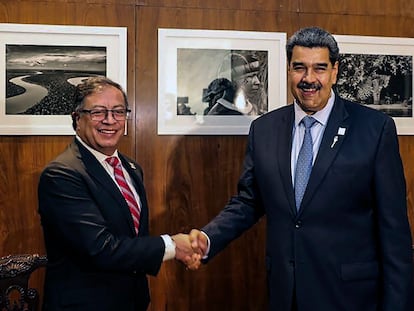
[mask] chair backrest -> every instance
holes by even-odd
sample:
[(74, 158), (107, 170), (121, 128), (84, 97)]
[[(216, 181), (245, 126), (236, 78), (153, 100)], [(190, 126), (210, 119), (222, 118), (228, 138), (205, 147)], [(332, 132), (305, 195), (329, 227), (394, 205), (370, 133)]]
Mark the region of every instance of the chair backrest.
[(46, 256), (41, 256), (37, 254), (19, 254), (17, 255), (10, 255), (0, 258), (0, 310), (9, 311), (35, 311), (38, 309), (39, 297), (37, 290), (33, 288), (29, 288), (28, 283), (31, 273), (40, 267), (46, 266), (47, 262)]

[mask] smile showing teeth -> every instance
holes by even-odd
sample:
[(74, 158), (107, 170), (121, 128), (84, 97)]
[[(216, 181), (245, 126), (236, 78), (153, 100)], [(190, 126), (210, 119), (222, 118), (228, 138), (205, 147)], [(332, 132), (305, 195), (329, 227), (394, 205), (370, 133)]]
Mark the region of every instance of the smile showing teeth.
[(309, 93), (310, 92), (315, 92), (318, 90), (316, 89), (307, 89), (303, 88), (302, 91), (305, 92)]
[(99, 131), (99, 132), (107, 134), (112, 134), (116, 132), (115, 130), (102, 129), (97, 131)]

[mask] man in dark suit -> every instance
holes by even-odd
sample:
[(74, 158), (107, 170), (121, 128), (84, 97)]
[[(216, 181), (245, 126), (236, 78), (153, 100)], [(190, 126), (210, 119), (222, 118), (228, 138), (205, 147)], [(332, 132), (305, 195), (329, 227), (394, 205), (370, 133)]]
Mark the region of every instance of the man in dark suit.
[[(181, 234), (175, 235), (149, 236), (147, 202), (143, 182), (143, 174), (139, 165), (117, 151), (120, 139), (124, 135), (125, 121), (129, 112), (126, 94), (118, 84), (106, 78), (98, 77), (89, 79), (77, 86), (75, 99), (76, 109), (72, 116), (76, 137), (66, 150), (48, 165), (41, 175), (38, 188), (39, 206), (48, 260), (45, 281), (43, 310), (48, 311), (68, 310), (77, 311), (105, 310), (110, 311), (143, 311), (147, 309), (150, 299), (146, 275), (156, 275), (163, 261), (175, 258), (197, 266), (197, 256), (193, 256), (188, 236)], [(113, 167), (109, 158), (122, 164)]]
[[(266, 243), (266, 261), (269, 295), (269, 310), (276, 311), (412, 311), (413, 286), (412, 281), (411, 237), (406, 208), (406, 188), (395, 125), (392, 118), (383, 113), (340, 98), (332, 89), (338, 74), (339, 49), (333, 36), (320, 28), (312, 27), (299, 30), (289, 39), (286, 47), (291, 91), (295, 99), (293, 104), (268, 113), (252, 122), (243, 169), (238, 185), (238, 191), (221, 213), (200, 231), (193, 229), (190, 234), (193, 247), (205, 254), (204, 261), (208, 261), (246, 230), (256, 223), (265, 214), (267, 218)], [(311, 171), (306, 187), (300, 181), (307, 175), (302, 163), (301, 148), (310, 137), (311, 145), (304, 154), (310, 155)], [(308, 131), (301, 119), (312, 116)], [(303, 194), (298, 193), (301, 188), (305, 189)]]

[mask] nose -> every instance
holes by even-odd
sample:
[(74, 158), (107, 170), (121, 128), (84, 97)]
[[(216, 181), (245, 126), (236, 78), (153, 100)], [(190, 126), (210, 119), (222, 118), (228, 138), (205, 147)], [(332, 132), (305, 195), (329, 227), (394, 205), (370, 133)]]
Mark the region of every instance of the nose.
[(253, 76), (252, 80), (252, 84), (260, 84), (260, 82), (259, 78), (255, 75), (256, 76)]
[(315, 74), (313, 70), (311, 69), (307, 69), (304, 73), (303, 78), (302, 76), (302, 81), (310, 82), (314, 82), (315, 80)]
[(112, 124), (117, 122), (117, 120), (115, 119), (112, 111), (108, 110), (106, 113), (105, 117), (102, 121), (103, 123), (107, 123)]

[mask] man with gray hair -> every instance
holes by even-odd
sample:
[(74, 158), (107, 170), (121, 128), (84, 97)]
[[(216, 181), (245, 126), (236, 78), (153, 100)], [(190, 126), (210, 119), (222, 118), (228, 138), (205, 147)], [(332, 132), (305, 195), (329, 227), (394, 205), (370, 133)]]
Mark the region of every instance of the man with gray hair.
[(45, 279), (43, 311), (78, 311), (89, 310), (112, 311), (146, 311), (150, 301), (147, 275), (157, 275), (163, 261), (175, 258), (184, 262), (192, 268), (198, 265), (200, 255), (194, 256), (187, 235), (182, 234), (155, 236), (149, 236), (149, 210), (143, 180), (143, 172), (139, 164), (117, 151), (124, 133), (125, 125), (129, 110), (126, 94), (118, 83), (104, 77), (94, 77), (86, 80), (77, 86), (74, 100), (76, 108), (72, 116), (74, 128), (76, 135), (73, 141), (57, 158), (47, 165), (41, 175), (38, 188), (39, 208), (43, 229), (48, 262)]
[(340, 98), (333, 89), (338, 73), (339, 49), (333, 35), (315, 26), (298, 30), (288, 41), (286, 47), (290, 88), (295, 102), (268, 113), (252, 122), (249, 135), (243, 170), (238, 185), (238, 192), (215, 218), (201, 230), (194, 229), (189, 233), (193, 248), (203, 254), (205, 263), (266, 214), (267, 219), (266, 242), (266, 264), (269, 293), (269, 311), (413, 311), (413, 277), (411, 235), (407, 214), (406, 187), (395, 124), (392, 118), (383, 113)]

